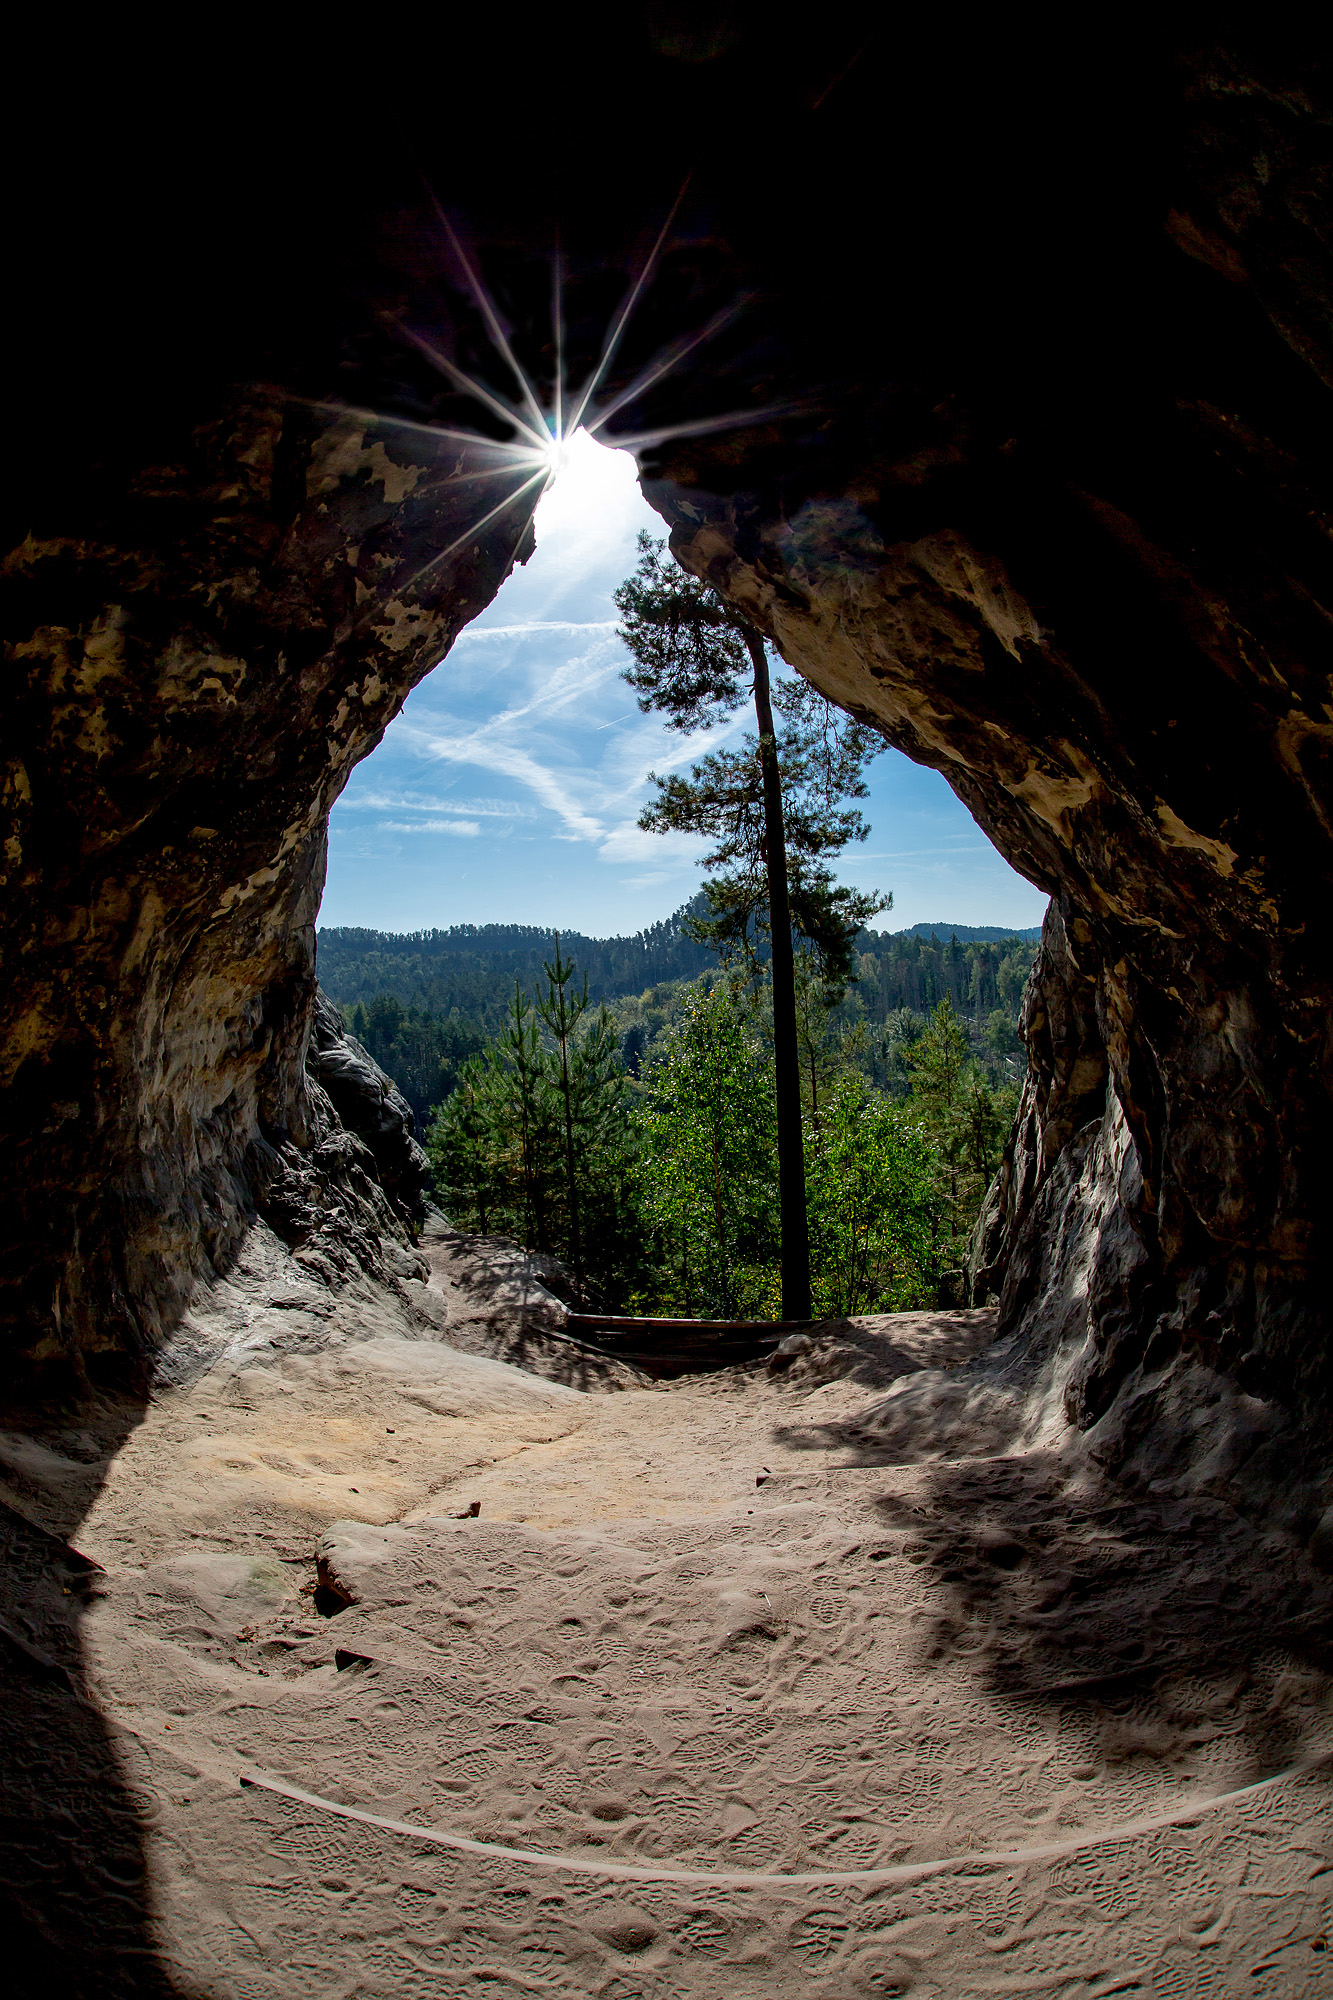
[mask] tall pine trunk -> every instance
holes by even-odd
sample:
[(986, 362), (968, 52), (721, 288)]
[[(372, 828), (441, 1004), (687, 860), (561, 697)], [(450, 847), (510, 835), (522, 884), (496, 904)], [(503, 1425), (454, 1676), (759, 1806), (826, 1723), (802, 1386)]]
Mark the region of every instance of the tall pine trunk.
[[(546, 1017), (556, 1036), (560, 1061), (560, 1083), (563, 1111), (567, 1197), (570, 1226), (571, 1263), (576, 1283), (582, 1285), (580, 1227), (572, 1111), (572, 1100), (569, 1058), (569, 1038), (572, 1025), (566, 1003), (565, 980), (573, 969), (572, 960), (567, 972), (561, 962), (559, 932), (554, 932), (556, 972), (553, 976), (548, 965), (548, 1010)], [(578, 1009), (574, 1017), (576, 1022), (583, 1009)], [(586, 977), (585, 973), (584, 994), (586, 1006)]]
[(772, 955), (772, 977), (781, 1249), (782, 1317), (805, 1320), (811, 1316), (811, 1294), (793, 950), (781, 785), (766, 652), (760, 634), (748, 629), (744, 638), (754, 667), (754, 692), (764, 799), (766, 863)]

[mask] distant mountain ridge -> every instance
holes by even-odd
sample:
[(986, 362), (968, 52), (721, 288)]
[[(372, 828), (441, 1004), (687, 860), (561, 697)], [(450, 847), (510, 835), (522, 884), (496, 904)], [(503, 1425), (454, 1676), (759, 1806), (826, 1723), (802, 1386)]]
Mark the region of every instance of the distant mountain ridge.
[[(389, 991), (406, 1001), (446, 1011), (454, 1007), (498, 1023), (517, 975), (527, 987), (540, 980), (543, 962), (552, 957), (554, 933), (551, 927), (513, 924), (459, 925), (400, 934), (358, 927), (331, 927), (317, 931), (317, 968), (321, 986), (336, 1003), (352, 1004)], [(694, 978), (717, 963), (715, 952), (686, 935), (683, 923), (690, 906), (632, 936), (594, 938), (569, 929), (560, 931), (562, 949), (588, 977), (593, 1000), (640, 991), (656, 983)]]
[[(391, 993), (403, 1002), (446, 1014), (455, 1009), (492, 1027), (499, 1024), (517, 976), (528, 989), (540, 982), (543, 962), (553, 955), (553, 931), (540, 925), (496, 923), (389, 933), (365, 927), (326, 927), (316, 933), (319, 983), (334, 1003), (349, 1006)], [(562, 948), (587, 978), (594, 1001), (637, 994), (656, 984), (690, 980), (717, 966), (716, 953), (687, 934), (686, 919), (706, 908), (702, 894), (667, 918), (631, 936), (596, 938), (572, 930), (560, 932)], [(1010, 942), (1030, 954), (1041, 930), (920, 923), (898, 932), (862, 932), (858, 949), (924, 968), (928, 957), (949, 956), (951, 947), (974, 952)], [(894, 1004), (933, 1005), (939, 996), (922, 971)]]
[[(317, 932), (321, 982), (330, 993), (341, 983), (340, 975), (365, 961), (392, 962), (394, 971), (413, 970), (419, 976), (443, 969), (442, 961), (465, 961), (492, 971), (508, 964), (535, 972), (552, 949), (553, 929), (544, 925), (491, 923), (485, 925), (463, 924), (394, 934), (365, 927), (325, 927)], [(561, 931), (562, 946), (595, 981), (628, 979), (634, 991), (656, 979), (691, 977), (716, 963), (713, 952), (688, 937), (683, 924), (688, 915), (704, 913), (704, 897), (698, 896), (666, 919), (635, 934), (596, 938), (573, 930)], [(899, 931), (867, 932), (866, 937), (935, 939), (938, 943), (997, 943), (1013, 939), (1039, 941), (1042, 926), (1009, 927), (920, 922)], [(366, 994), (336, 994), (338, 998), (370, 997)]]
[[(456, 1084), (461, 1065), (499, 1031), (517, 983), (530, 993), (543, 985), (542, 965), (553, 956), (553, 933), (540, 925), (464, 925), (399, 934), (358, 927), (328, 927), (316, 933), (319, 983), (359, 1039), (407, 1097), (421, 1128)], [(885, 1029), (890, 1017), (904, 1011), (920, 1023), (948, 996), (981, 1051), (995, 1015), (1013, 1023), (1036, 948), (1037, 931), (922, 924), (895, 934), (864, 931), (858, 939), (857, 979), (846, 1003), (846, 1019), (864, 1020), (871, 1031)], [(690, 937), (685, 927), (690, 905), (633, 936), (598, 939), (562, 930), (561, 946), (587, 980), (591, 999), (616, 1006), (660, 988), (674, 988), (718, 966), (715, 952)]]
[(981, 942), (994, 943), (1016, 938), (1028, 941), (1040, 940), (1042, 929), (1041, 925), (1021, 927), (970, 926), (960, 924), (918, 923), (900, 931), (882, 934), (901, 937), (935, 938), (946, 944), (954, 936), (961, 942)]

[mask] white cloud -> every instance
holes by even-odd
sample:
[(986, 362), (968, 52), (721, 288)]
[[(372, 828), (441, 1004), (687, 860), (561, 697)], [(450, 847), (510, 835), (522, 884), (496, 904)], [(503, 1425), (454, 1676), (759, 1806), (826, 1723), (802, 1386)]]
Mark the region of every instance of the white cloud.
[(625, 820), (607, 830), (600, 847), (601, 858), (614, 863), (659, 862), (670, 860), (679, 863), (694, 863), (706, 849), (707, 843), (703, 837), (686, 834), (661, 835), (642, 830), (634, 820)]
[(602, 763), (606, 774), (603, 809), (609, 810), (629, 799), (637, 800), (653, 796), (648, 783), (650, 770), (662, 775), (700, 760), (707, 753), (732, 743), (753, 726), (753, 714), (744, 707), (736, 715), (707, 732), (700, 731), (687, 736), (670, 730), (656, 717), (641, 716), (638, 728), (619, 731), (608, 740)]
[(600, 821), (578, 807), (571, 796), (568, 783), (523, 750), (495, 739), (489, 729), (458, 739), (429, 737), (423, 732), (416, 732), (424, 752), (445, 761), (473, 764), (513, 778), (528, 787), (564, 823), (567, 837), (598, 841), (605, 833)]
[(454, 649), (465, 641), (479, 642), (499, 639), (510, 640), (527, 638), (542, 633), (608, 633), (616, 631), (618, 620), (556, 620), (535, 618), (522, 623), (502, 625), (469, 625), (462, 630), (453, 642)]
[(470, 836), (478, 836), (481, 830), (478, 821), (452, 819), (415, 822), (387, 821), (377, 822), (378, 830), (410, 834), (440, 834)]
[(964, 857), (974, 854), (992, 854), (996, 851), (983, 842), (971, 841), (954, 845), (891, 851), (850, 849), (845, 857), (847, 861), (887, 859), (891, 860), (916, 859), (926, 856), (944, 855), (951, 857)]
[[(686, 737), (668, 731), (659, 719), (629, 711), (617, 719), (627, 725), (605, 739), (604, 753), (596, 764), (585, 758), (588, 743), (599, 731), (586, 732), (580, 745), (554, 723), (556, 712), (587, 703), (594, 690), (616, 670), (615, 663), (604, 663), (605, 647), (596, 646), (587, 653), (559, 663), (537, 687), (531, 700), (499, 712), (477, 727), (437, 712), (428, 721), (402, 717), (392, 727), (397, 744), (418, 757), (485, 769), (524, 786), (539, 804), (508, 809), (530, 818), (543, 806), (556, 815), (559, 825), (546, 838), (597, 846), (600, 859), (616, 863), (665, 863), (668, 871), (696, 864), (708, 843), (690, 834), (661, 836), (642, 831), (624, 811), (644, 799), (650, 769), (669, 771), (742, 734), (751, 722), (746, 710), (716, 729)], [(480, 808), (406, 788), (393, 800), (423, 811), (431, 806), (476, 811)]]
[(619, 650), (611, 641), (599, 640), (584, 652), (552, 661), (545, 658), (530, 664), (529, 696), (493, 713), (479, 728), (458, 721), (444, 707), (429, 707), (418, 700), (415, 710), (404, 713), (390, 725), (387, 740), (397, 743), (408, 742), (426, 726), (409, 718), (427, 712), (432, 732), (454, 725), (471, 736), (496, 733), (538, 714), (548, 717), (591, 695), (595, 689), (619, 676)]
[(397, 809), (467, 815), (477, 817), (534, 817), (535, 808), (517, 802), (490, 798), (478, 800), (423, 795), (418, 791), (407, 789), (403, 791), (344, 794), (334, 809), (340, 812), (350, 809), (373, 810), (392, 810)]

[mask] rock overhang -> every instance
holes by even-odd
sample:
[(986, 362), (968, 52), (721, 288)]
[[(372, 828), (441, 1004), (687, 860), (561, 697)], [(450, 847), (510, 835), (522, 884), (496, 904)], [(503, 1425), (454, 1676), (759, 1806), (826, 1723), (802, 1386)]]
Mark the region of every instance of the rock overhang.
[[(608, 425), (606, 441), (636, 437), (643, 478), (682, 558), (741, 600), (792, 663), (913, 756), (943, 771), (1008, 858), (1056, 899), (1026, 1022), (1034, 1076), (976, 1269), (1015, 1323), (1086, 1342), (1091, 1360), (1065, 1393), (1078, 1422), (1097, 1422), (1164, 1341), (1191, 1346), (1315, 1417), (1328, 1396), (1328, 1329), (1320, 1300), (1330, 949), (1309, 911), (1328, 864), (1327, 401), (1316, 212), (1327, 120), (1262, 39), (1184, 50), (1157, 36), (1091, 70), (989, 45), (946, 53), (927, 28), (874, 47), (817, 25), (799, 63), (747, 24), (707, 61), (686, 63), (634, 17), (586, 62), (584, 126), (550, 104), (529, 107), (497, 146), (480, 108), (408, 157), (387, 146), (311, 166), (292, 137), (262, 137), (231, 177), (196, 166), (146, 208), (159, 226), (190, 198), (225, 229), (181, 236), (149, 276), (131, 259), (104, 344), (76, 395), (55, 395), (8, 571), (19, 699), (10, 776), (10, 940), (25, 973), (9, 996), (16, 1226), (6, 1260), (19, 1354), (145, 1351), (167, 1341), (191, 1284), (232, 1257), (285, 1145), (310, 1149), (311, 936), (327, 811), (352, 766), (524, 550), (522, 508), (436, 560), (469, 526), (447, 430), (504, 431), (420, 350), (435, 339), (499, 396), (515, 387), (440, 228), (437, 197), (489, 287), (523, 370), (550, 397), (552, 244), (559, 211), (568, 380), (585, 381), (657, 229), (671, 225), (605, 377), (613, 399), (662, 356), (681, 355)], [(188, 317), (210, 289), (217, 309), (150, 374), (146, 329), (170, 292)], [(63, 331), (34, 379), (73, 380)], [(129, 146), (109, 180), (140, 187), (145, 159)]]

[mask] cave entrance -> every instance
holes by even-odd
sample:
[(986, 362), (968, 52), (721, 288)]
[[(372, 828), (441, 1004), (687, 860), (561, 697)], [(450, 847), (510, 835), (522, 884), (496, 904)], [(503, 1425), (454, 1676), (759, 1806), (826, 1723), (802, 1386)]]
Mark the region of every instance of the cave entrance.
[[(593, 936), (632, 934), (670, 914), (698, 893), (702, 840), (642, 832), (636, 820), (650, 789), (648, 773), (687, 765), (702, 748), (640, 712), (621, 675), (628, 658), (616, 635), (615, 588), (634, 566), (638, 533), (664, 538), (666, 526), (642, 495), (634, 457), (580, 430), (562, 447), (559, 466), (536, 506), (534, 552), (515, 564), (493, 600), (410, 695), (380, 744), (358, 767), (331, 815), (329, 873), (319, 920), (322, 932), (359, 927), (400, 934), (459, 924), (552, 924)], [(1017, 934), (1039, 927), (1046, 898), (1007, 864), (942, 776), (888, 746), (869, 768), (871, 839), (844, 854), (841, 875), (856, 887), (891, 890), (895, 903), (877, 927), (894, 931), (934, 925), (943, 939), (978, 929)], [(747, 727), (743, 712), (707, 739), (711, 749)]]
[(643, 717), (619, 673), (626, 662), (611, 594), (634, 565), (636, 535), (666, 531), (641, 494), (631, 453), (607, 448), (581, 429), (564, 446), (561, 467), (536, 506), (534, 551), (513, 567), (494, 599), (411, 694), (378, 748), (357, 768), (333, 815), (321, 927), (362, 926), (400, 933), (456, 924), (558, 924), (593, 936), (635, 931), (688, 901), (697, 889), (698, 841), (660, 840), (635, 826), (650, 767), (664, 769), (687, 753), (654, 718)]
[[(1329, 938), (1317, 886), (1329, 866), (1329, 121), (1318, 64), (1265, 23), (1183, 39), (1171, 22), (1031, 47), (1009, 25), (960, 38), (952, 24), (864, 41), (845, 9), (776, 37), (757, 9), (728, 48), (674, 18), (688, 8), (624, 9), (611, 29), (520, 81), (479, 19), (474, 46), (447, 17), (436, 46), (313, 93), (308, 48), (290, 79), (272, 61), (252, 111), (225, 62), (201, 147), (201, 93), (154, 70), (151, 115), (129, 116), (102, 60), (80, 116), (68, 116), (73, 61), (32, 72), (60, 92), (62, 143), (33, 171), (22, 119), (18, 240), (34, 252), (15, 316), (17, 457), (7, 581), (5, 1246), (10, 1361), (82, 1380), (87, 1366), (196, 1367), (241, 1343), (225, 1402), (222, 1375), (69, 1411), (6, 1411), (13, 1503), (4, 1602), (8, 1960), (29, 1940), (81, 1992), (240, 1966), (246, 1989), (461, 1984), (510, 1950), (519, 1984), (560, 1966), (577, 1899), (551, 1905), (548, 1934), (508, 1943), (456, 1877), (432, 1897), (414, 1841), (399, 1877), (357, 1891), (344, 1846), (285, 1820), (257, 1821), (213, 1755), (233, 1747), (370, 1808), (440, 1821), (420, 1703), (433, 1664), (409, 1633), (375, 1680), (296, 1658), (316, 1518), (370, 1512), (373, 1460), (387, 1518), (439, 1474), (433, 1439), (408, 1464), (407, 1425), (367, 1391), (355, 1411), (346, 1356), (370, 1377), (382, 1349), (331, 1335), (339, 1312), (361, 1311), (383, 1219), (350, 1134), (317, 1125), (304, 1082), (327, 808), (422, 671), (501, 641), (454, 641), (505, 577), (521, 522), (479, 533), (460, 477), (455, 518), (442, 428), (468, 414), (402, 353), (399, 321), (430, 330), (436, 270), (423, 156), (446, 199), (474, 197), (499, 296), (534, 371), (547, 353), (548, 215), (565, 220), (572, 374), (593, 366), (630, 245), (653, 232), (696, 143), (698, 212), (614, 388), (743, 296), (756, 302), (642, 415), (659, 428), (833, 385), (829, 422), (690, 441), (652, 459), (653, 492), (683, 537), (776, 598), (784, 652), (818, 683), (947, 770), (1002, 850), (1052, 891), (1032, 1089), (986, 1258), (1010, 1273), (1004, 1384), (927, 1368), (890, 1420), (831, 1468), (825, 1565), (782, 1587), (725, 1548), (682, 1554), (668, 1588), (721, 1572), (732, 1664), (754, 1677), (784, 1649), (771, 1703), (756, 1678), (727, 1744), (721, 1693), (688, 1756), (641, 1792), (645, 1840), (686, 1853), (695, 1800), (747, 1793), (708, 1833), (745, 1865), (751, 1785), (766, 1731), (808, 1726), (810, 1800), (754, 1790), (755, 1836), (843, 1841), (850, 1862), (965, 1823), (992, 1854), (1079, 1824), (1161, 1827), (1075, 1863), (1108, 1911), (1126, 1976), (1168, 1992), (1304, 1979), (1294, 1953), (1326, 1944), (1308, 1859), (1328, 1831), (1315, 1787), (1300, 1785), (1285, 1827), (1195, 1827), (1200, 1784), (1244, 1783), (1327, 1741), (1327, 1688), (1278, 1642), (1323, 1646), (1332, 1565)], [(607, 1913), (569, 1977), (715, 1992), (720, 1962), (770, 1992), (968, 1984), (986, 1967), (942, 1957), (973, 1913), (999, 1933), (1012, 1977), (1061, 1978), (1071, 1874), (1053, 1882), (1046, 1926), (1027, 1920), (1028, 1886), (961, 1872), (961, 1916), (924, 1973), (844, 1924), (848, 1897), (778, 1898), (766, 1929), (722, 1895), (679, 1906), (680, 1959), (665, 1968), (638, 1913)], [(577, 1636), (605, 1612), (604, 1578), (532, 1558), (591, 1783), (567, 1791), (557, 1753), (528, 1838), (604, 1840), (635, 1770), (651, 1774), (642, 1730), (607, 1756), (602, 1705)], [(505, 817), (462, 809), (527, 796), (456, 762), (440, 808), (365, 805), (379, 819), (475, 820), (477, 830), (406, 834), (369, 860), (363, 922), (401, 926), (393, 903), (413, 851), (457, 894)], [(479, 1686), (464, 1601), (440, 1739), (458, 1784), (536, 1737), (554, 1743), (554, 1707)], [(520, 1538), (491, 1517), (443, 1523), (439, 1545), (489, 1560), (494, 1632), (529, 1579), (506, 1568)], [(780, 1488), (761, 1435), (740, 1451), (719, 1419), (717, 1461), (764, 1487), (747, 1492), (758, 1530)], [(73, 1552), (105, 1565), (81, 1688)], [(561, 876), (584, 854), (553, 802), (528, 849)], [(825, 1662), (839, 1648), (865, 1691), (865, 1793), (847, 1724), (859, 1696)], [(506, 393), (484, 360), (485, 314), (459, 306), (457, 354)], [(1050, 1462), (1094, 1428), (1086, 1479), (1064, 1501)], [(1222, 1869), (1249, 1869), (1262, 1894), (1214, 1925)], [(897, 1572), (893, 1642), (870, 1652), (872, 1594)], [(445, 1354), (433, 1340), (397, 1341), (391, 1358), (415, 1372)], [(280, 1699), (256, 1699), (255, 1664), (292, 1672)], [(885, 841), (884, 884), (902, 891), (907, 840)], [(446, 1400), (405, 1372), (411, 1422)], [(713, 1670), (705, 1646), (681, 1654), (678, 1683)], [(399, 1762), (376, 1768), (373, 1730), (395, 1731)], [(1127, 1491), (1095, 1499), (1096, 1468), (1125, 1471)], [(1161, 1673), (1165, 1718), (1146, 1711), (1143, 1676)], [(628, 1514), (643, 1510), (638, 1468), (620, 1486)], [(781, 536), (807, 507), (799, 563)]]

